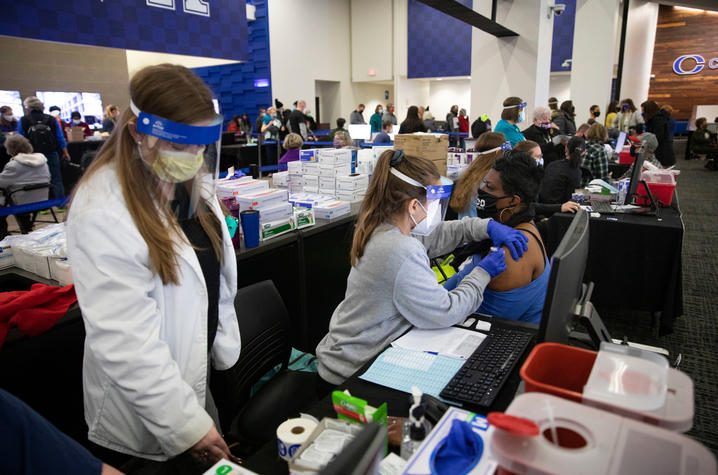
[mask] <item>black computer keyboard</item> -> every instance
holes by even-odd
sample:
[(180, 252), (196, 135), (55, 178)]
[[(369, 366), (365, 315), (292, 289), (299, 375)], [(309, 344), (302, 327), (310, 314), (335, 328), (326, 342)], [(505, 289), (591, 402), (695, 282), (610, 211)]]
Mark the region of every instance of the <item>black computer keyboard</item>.
[(489, 408), (513, 369), (519, 361), (533, 337), (531, 333), (500, 327), (494, 327), (490, 333), (441, 392), (440, 396), (446, 400), (464, 403)]
[(610, 203), (606, 201), (596, 200), (590, 200), (589, 204), (594, 212), (597, 212), (603, 214), (614, 214), (615, 212), (613, 208)]

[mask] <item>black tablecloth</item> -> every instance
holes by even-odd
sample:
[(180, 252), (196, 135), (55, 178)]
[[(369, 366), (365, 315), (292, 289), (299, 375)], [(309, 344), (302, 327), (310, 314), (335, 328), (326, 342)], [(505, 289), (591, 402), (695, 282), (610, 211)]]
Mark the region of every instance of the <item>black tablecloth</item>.
[[(407, 417), (410, 404), (410, 394), (362, 380), (360, 376), (368, 370), (380, 353), (368, 362), (346, 381), (337, 387), (338, 390), (348, 390), (352, 395), (367, 401), (370, 406), (377, 407), (387, 402), (388, 416)], [(246, 461), (247, 468), (263, 475), (284, 474), (288, 473), (288, 464), (277, 456), (277, 447), (275, 441), (266, 444), (255, 454)], [(511, 373), (507, 381), (499, 393), (490, 410), (481, 410), (478, 408), (468, 407), (464, 408), (483, 415), (493, 411), (504, 411), (515, 397), (518, 392), (521, 381), (520, 374), (520, 368), (533, 347), (530, 345)], [(315, 417), (320, 420), (325, 417), (336, 418), (336, 413), (333, 407), (330, 394), (315, 404), (302, 411)], [(537, 326), (532, 324), (474, 315), (480, 320), (487, 321), (492, 321), (492, 325), (503, 326), (521, 329), (532, 333), (536, 332)]]
[[(675, 318), (681, 315), (683, 310), (681, 256), (683, 233), (683, 224), (677, 204), (677, 198), (673, 197), (675, 208), (665, 208), (660, 210), (661, 221), (655, 216), (628, 215), (620, 214), (590, 219), (589, 255), (584, 278), (586, 282), (592, 281), (596, 284), (592, 300), (599, 313), (621, 308), (661, 313), (659, 335), (663, 336), (672, 332)], [(546, 241), (547, 251), (552, 255), (571, 222), (573, 215), (560, 213), (542, 224), (542, 233)]]
[(70, 142), (67, 143), (67, 148), (72, 162), (79, 165), (81, 162), (82, 155), (86, 152), (91, 150), (98, 151), (105, 142), (105, 140), (84, 140), (86, 141)]

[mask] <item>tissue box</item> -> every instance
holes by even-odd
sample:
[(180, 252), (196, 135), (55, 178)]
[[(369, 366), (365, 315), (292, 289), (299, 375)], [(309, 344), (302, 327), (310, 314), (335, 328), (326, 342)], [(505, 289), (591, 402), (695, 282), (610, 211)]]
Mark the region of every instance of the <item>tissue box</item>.
[(346, 191), (365, 190), (368, 186), (368, 176), (363, 174), (349, 174), (351, 175), (338, 176), (336, 179), (336, 189), (339, 190)]
[(300, 229), (311, 226), (315, 224), (315, 219), (313, 210), (310, 208), (298, 207), (293, 209), (292, 223), (295, 229)]
[(305, 162), (303, 165), (303, 172), (304, 176), (309, 175), (319, 176), (320, 174), (320, 165), (319, 163), (311, 162)]
[(240, 206), (240, 210), (254, 209), (259, 210), (277, 205), (283, 202), (287, 201), (288, 195), (287, 190), (273, 189), (259, 192), (240, 195), (236, 196), (236, 200)]
[(267, 222), (276, 221), (286, 219), (292, 216), (292, 205), (286, 201), (281, 204), (264, 209), (264, 207), (260, 212), (260, 223)]
[(291, 219), (285, 219), (269, 222), (261, 223), (260, 226), (261, 240), (267, 240), (285, 234), (293, 230)]
[(350, 206), (348, 202), (335, 200), (320, 203), (314, 206), (315, 217), (321, 219), (325, 219), (327, 220), (339, 217), (350, 213)]

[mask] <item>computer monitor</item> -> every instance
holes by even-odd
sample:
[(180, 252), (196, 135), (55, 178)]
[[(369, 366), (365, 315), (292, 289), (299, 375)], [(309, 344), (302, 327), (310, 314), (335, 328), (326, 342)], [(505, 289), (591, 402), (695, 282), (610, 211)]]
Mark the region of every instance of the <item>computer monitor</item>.
[(541, 320), (537, 338), (538, 343), (551, 342), (567, 344), (576, 323), (581, 323), (588, 332), (594, 347), (598, 347), (601, 341), (611, 341), (610, 336), (590, 301), (594, 284), (584, 285), (583, 280), (589, 249), (589, 213), (581, 209), (576, 214), (551, 259), (551, 271)]
[(79, 112), (86, 121), (86, 116), (91, 116), (93, 124), (98, 122), (101, 124), (104, 114), (101, 97), (101, 93), (83, 92), (41, 91), (36, 91), (36, 95), (43, 103), (45, 108), (44, 112), (49, 113), (50, 106), (57, 106), (61, 109), (60, 118), (68, 123), (71, 119), (71, 113), (75, 111)]
[(21, 96), (19, 91), (13, 90), (0, 90), (0, 106), (8, 106), (12, 108), (13, 115), (16, 117), (20, 117), (24, 116)]
[(640, 183), (644, 159), (642, 154), (637, 154), (633, 166), (629, 187), (624, 203), (626, 205), (632, 204)]
[(384, 457), (387, 437), (387, 428), (372, 422), (367, 424), (361, 431), (324, 469), (319, 472), (322, 475), (354, 475), (379, 474), (379, 465)]
[(620, 154), (622, 151), (624, 147), (625, 141), (627, 136), (626, 132), (621, 131), (623, 132), (620, 132), (618, 137), (616, 141), (616, 145), (614, 150), (616, 154)]
[(348, 124), (348, 131), (353, 141), (354, 140), (369, 140), (371, 137), (371, 126), (368, 124)]

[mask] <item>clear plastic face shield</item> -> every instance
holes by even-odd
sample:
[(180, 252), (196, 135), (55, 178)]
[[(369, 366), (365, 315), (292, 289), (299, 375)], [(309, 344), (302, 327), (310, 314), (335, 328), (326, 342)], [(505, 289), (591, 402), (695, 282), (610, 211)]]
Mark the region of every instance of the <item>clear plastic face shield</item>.
[(453, 186), (453, 182), (449, 179), (445, 177), (440, 177), (441, 181), (441, 185), (437, 185), (425, 186), (416, 180), (404, 174), (392, 166), (390, 172), (399, 179), (409, 184), (425, 189), (427, 199), (426, 206), (420, 203), (426, 214), (426, 218), (418, 222), (413, 218), (415, 226), (412, 230), (412, 234), (425, 235), (429, 235), (444, 218), (447, 210)]
[(219, 156), (223, 118), (217, 115), (212, 119), (194, 124), (178, 123), (140, 110), (134, 103), (130, 102), (130, 108), (137, 117), (136, 131), (146, 136), (137, 142), (137, 146), (141, 160), (154, 177), (159, 192), (158, 196), (167, 201), (161, 205), (169, 205), (180, 220), (188, 219), (196, 214), (203, 201), (208, 202), (214, 199), (215, 185), (219, 170)]
[(518, 123), (524, 122), (525, 118), (525, 109), (528, 103), (524, 101), (519, 104), (516, 105), (504, 106), (504, 109), (508, 109), (519, 108), (519, 112)]

